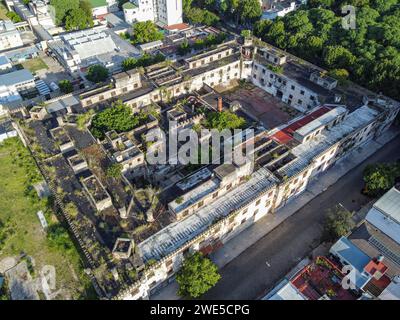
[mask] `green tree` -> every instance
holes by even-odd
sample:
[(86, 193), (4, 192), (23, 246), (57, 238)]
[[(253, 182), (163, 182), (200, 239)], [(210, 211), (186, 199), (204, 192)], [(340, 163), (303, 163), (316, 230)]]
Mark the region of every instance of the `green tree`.
[(349, 76), (349, 72), (345, 69), (334, 69), (329, 71), (328, 75), (338, 80), (339, 84), (343, 85), (347, 83)]
[(364, 192), (371, 196), (377, 196), (382, 194), (388, 190), (394, 185), (396, 180), (400, 175), (400, 164), (370, 164), (364, 169), (363, 177), (365, 184)]
[(58, 84), (60, 88), (61, 91), (66, 94), (71, 93), (73, 91), (73, 87), (71, 82), (69, 80), (65, 79), (66, 80), (61, 80)]
[(8, 11), (6, 15), (13, 23), (17, 23), (22, 22), (22, 19), (16, 12), (12, 11)]
[(206, 292), (211, 288), (219, 281), (220, 277), (217, 266), (210, 260), (206, 258), (200, 253), (197, 252), (185, 259), (181, 269), (178, 273), (176, 279), (179, 286), (178, 294), (183, 297), (187, 297), (196, 298), (200, 296)]
[(354, 222), (352, 218), (352, 213), (347, 210), (338, 204), (337, 206), (332, 209), (328, 209), (328, 214), (325, 220), (324, 229), (325, 234), (324, 235), (327, 240), (333, 241), (342, 236), (345, 236), (355, 226)]
[(142, 123), (148, 120), (148, 114), (142, 112), (134, 115), (131, 108), (124, 104), (120, 101), (116, 101), (118, 102), (113, 103), (111, 107), (104, 110), (94, 116), (92, 120), (91, 126), (91, 130), (94, 136), (101, 139), (107, 131), (115, 130), (118, 132), (126, 132), (131, 130)]
[(240, 15), (240, 19), (242, 23), (249, 24), (253, 23), (261, 17), (262, 13), (262, 11), (259, 0), (241, 0), (238, 9)]
[(208, 26), (213, 26), (220, 20), (218, 16), (215, 14), (207, 10), (204, 10), (202, 23)]
[(54, 8), (55, 10), (55, 17), (56, 23), (57, 25), (61, 25), (65, 24), (65, 21), (69, 11), (73, 9), (78, 9), (79, 7), (79, 0), (67, 0), (69, 1), (63, 0), (51, 0), (50, 3)]
[(162, 40), (165, 36), (159, 31), (157, 27), (153, 22), (149, 21), (145, 21), (143, 22), (139, 22), (134, 24), (133, 29), (133, 34), (131, 38), (132, 43), (135, 44), (142, 44), (159, 40)]
[(108, 69), (102, 65), (98, 64), (97, 65), (93, 65), (89, 67), (87, 72), (86, 77), (89, 81), (96, 83), (99, 83), (104, 81), (108, 78), (109, 74)]
[(240, 117), (233, 113), (229, 111), (223, 111), (221, 112), (212, 112), (207, 115), (206, 122), (206, 127), (210, 129), (219, 129), (217, 130), (221, 131), (224, 129), (237, 129), (242, 128), (245, 124), (246, 122), (244, 118)]
[(187, 39), (186, 39), (179, 45), (178, 50), (178, 54), (182, 56), (183, 56), (190, 52), (191, 50), (191, 48)]
[(324, 60), (327, 66), (340, 69), (341, 68), (347, 69), (352, 67), (356, 59), (354, 55), (347, 49), (339, 45), (335, 46), (329, 46), (325, 48), (323, 55)]

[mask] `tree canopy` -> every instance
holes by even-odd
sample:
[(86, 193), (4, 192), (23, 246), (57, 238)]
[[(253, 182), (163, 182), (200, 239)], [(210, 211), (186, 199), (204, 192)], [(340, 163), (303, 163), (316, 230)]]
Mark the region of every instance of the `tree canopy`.
[(89, 81), (96, 83), (102, 82), (106, 80), (108, 78), (109, 74), (108, 69), (102, 65), (98, 64), (97, 64), (89, 67), (87, 72), (86, 77)]
[[(340, 70), (339, 74), (335, 72), (342, 81), (344, 77), (355, 81), (376, 92), (381, 92), (396, 99), (400, 99), (400, 0), (394, 0), (386, 1), (382, 0), (309, 0), (308, 5), (283, 17), (276, 18), (273, 22), (265, 20), (258, 21), (254, 27), (254, 34), (263, 40), (330, 70)], [(356, 30), (347, 30), (342, 27), (341, 8), (345, 4), (350, 4), (356, 6)]]
[(224, 111), (220, 112), (212, 112), (207, 115), (205, 126), (210, 129), (219, 129), (217, 130), (221, 131), (224, 129), (236, 129), (243, 128), (246, 122), (244, 118), (240, 117), (234, 113), (233, 113), (229, 111)]
[(178, 294), (183, 297), (197, 298), (206, 292), (211, 288), (219, 281), (220, 277), (217, 266), (212, 261), (204, 257), (201, 253), (197, 252), (184, 260), (181, 270), (178, 273), (176, 279), (179, 286)]
[(148, 115), (142, 112), (137, 114), (133, 114), (131, 108), (124, 104), (120, 101), (117, 101), (110, 107), (98, 113), (93, 117), (91, 125), (91, 130), (93, 135), (97, 138), (103, 138), (105, 133), (112, 130), (116, 130), (118, 132), (126, 132), (131, 130), (143, 123), (148, 119)]
[(366, 167), (364, 171), (363, 177), (365, 184), (364, 192), (371, 196), (377, 196), (382, 194), (395, 185), (396, 179), (400, 177), (400, 164), (396, 163), (392, 163), (390, 164), (371, 164)]
[(64, 94), (71, 93), (73, 90), (73, 86), (71, 82), (68, 80), (67, 79), (59, 81), (58, 85), (60, 88), (61, 92), (66, 93)]
[(333, 241), (342, 236), (345, 236), (355, 225), (352, 219), (352, 213), (347, 210), (338, 204), (337, 206), (332, 209), (328, 209), (328, 214), (325, 220), (324, 230), (326, 239)]
[(131, 38), (131, 42), (134, 44), (142, 44), (151, 42), (159, 40), (162, 40), (164, 37), (163, 33), (160, 32), (155, 24), (151, 21), (146, 21), (142, 22), (138, 22), (133, 25), (133, 33)]
[(218, 0), (183, 0), (183, 6), (184, 18), (190, 22), (196, 24), (214, 25), (219, 21), (221, 16), (223, 16), (224, 20), (231, 20), (237, 23), (241, 23), (245, 25), (248, 25), (253, 23), (261, 17), (262, 13), (261, 5), (259, 0), (226, 0), (222, 1)]
[(56, 20), (56, 25), (64, 25), (67, 31), (84, 29), (93, 26), (92, 9), (90, 3), (86, 0), (51, 0), (50, 3), (55, 8)]
[(139, 58), (127, 57), (122, 63), (122, 67), (125, 71), (128, 70), (141, 67), (146, 67), (160, 62), (165, 61), (165, 56), (160, 53), (155, 55), (150, 55), (146, 53)]

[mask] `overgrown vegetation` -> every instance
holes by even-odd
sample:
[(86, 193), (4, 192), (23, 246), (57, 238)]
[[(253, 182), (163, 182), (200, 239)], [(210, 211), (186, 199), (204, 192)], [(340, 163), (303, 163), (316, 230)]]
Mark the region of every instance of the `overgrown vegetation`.
[[(256, 23), (254, 30), (255, 35), (264, 40), (307, 60), (330, 70), (332, 75), (341, 81), (348, 78), (374, 91), (383, 93), (396, 99), (400, 99), (400, 38), (400, 11), (399, 0), (340, 0), (336, 1), (324, 0), (310, 0), (304, 10), (298, 10), (283, 17), (279, 17), (273, 21), (264, 20)], [(356, 30), (347, 30), (342, 27), (341, 9), (344, 4), (349, 4), (356, 7)]]
[(150, 55), (146, 53), (139, 58), (127, 57), (122, 63), (122, 67), (124, 71), (130, 70), (136, 68), (145, 67), (158, 63), (165, 61), (165, 56), (159, 53), (155, 55)]
[[(92, 292), (90, 279), (85, 275), (80, 257), (66, 231), (59, 223), (54, 213), (52, 198), (44, 199), (39, 199), (33, 186), (37, 182), (42, 181), (42, 177), (31, 155), (18, 138), (9, 138), (0, 145), (0, 214), (2, 241), (0, 248), (0, 260), (6, 257), (18, 256), (22, 253), (35, 260), (35, 265), (28, 265), (31, 273), (36, 275), (44, 265), (53, 265), (56, 270), (56, 283), (57, 289), (63, 288), (61, 295), (67, 294), (74, 299), (86, 298), (88, 291)], [(39, 209), (43, 212), (49, 227), (44, 231), (37, 216)]]
[(91, 132), (95, 137), (100, 139), (104, 138), (104, 134), (109, 131), (114, 130), (118, 132), (127, 132), (144, 123), (149, 120), (149, 114), (142, 112), (135, 114), (132, 113), (132, 109), (120, 101), (119, 101), (112, 104), (112, 106), (104, 110), (95, 115), (92, 120)]
[(209, 259), (204, 257), (200, 252), (196, 252), (184, 260), (181, 270), (178, 273), (176, 279), (179, 286), (178, 294), (183, 297), (187, 297), (196, 298), (207, 292), (211, 288), (218, 282), (221, 276), (219, 275), (217, 266)]
[(113, 178), (117, 178), (121, 176), (122, 166), (121, 164), (117, 163), (113, 163), (106, 169), (106, 173), (107, 177)]
[(143, 44), (159, 40), (163, 40), (164, 36), (162, 32), (158, 30), (157, 26), (151, 21), (145, 21), (143, 22), (138, 22), (133, 25), (133, 30), (132, 35), (130, 38), (132, 44)]
[(221, 112), (214, 112), (208, 113), (206, 119), (204, 123), (205, 127), (209, 129), (217, 129), (221, 131), (225, 129), (239, 129), (244, 127), (246, 123), (245, 119), (241, 117), (230, 111), (225, 110)]

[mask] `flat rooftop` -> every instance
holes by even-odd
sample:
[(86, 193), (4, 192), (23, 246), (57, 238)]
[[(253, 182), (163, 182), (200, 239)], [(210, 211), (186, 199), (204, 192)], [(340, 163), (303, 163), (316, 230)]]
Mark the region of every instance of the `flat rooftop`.
[(152, 259), (158, 260), (174, 251), (206, 230), (218, 219), (224, 218), (234, 211), (239, 209), (245, 206), (261, 193), (273, 187), (276, 183), (276, 179), (264, 169), (260, 169), (252, 174), (250, 180), (244, 183), (223, 196), (219, 197), (212, 203), (205, 206), (183, 220), (171, 224), (161, 230), (138, 245), (143, 255), (145, 261)]

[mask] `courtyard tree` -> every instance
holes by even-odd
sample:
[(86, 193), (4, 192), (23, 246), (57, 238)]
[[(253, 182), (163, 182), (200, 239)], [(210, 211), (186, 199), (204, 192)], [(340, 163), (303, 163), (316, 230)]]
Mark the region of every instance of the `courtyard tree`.
[(86, 75), (86, 78), (90, 81), (95, 83), (99, 83), (104, 81), (108, 78), (109, 74), (108, 69), (102, 65), (98, 64), (97, 64), (89, 67)]
[(133, 29), (133, 33), (131, 39), (132, 43), (135, 44), (142, 44), (159, 40), (163, 40), (164, 36), (158, 29), (156, 25), (151, 21), (145, 21), (143, 22), (138, 22), (134, 24)]
[(73, 91), (73, 87), (71, 82), (69, 80), (65, 79), (66, 80), (61, 80), (58, 84), (60, 88), (61, 92), (65, 93), (66, 94), (71, 93)]
[(346, 235), (354, 226), (354, 222), (352, 219), (352, 213), (339, 204), (333, 208), (328, 209), (328, 214), (325, 220), (324, 229), (325, 240), (333, 241), (342, 236)]
[(219, 281), (220, 277), (217, 266), (209, 259), (205, 257), (200, 253), (196, 252), (184, 260), (181, 270), (178, 273), (176, 279), (179, 286), (178, 294), (183, 297), (187, 297), (196, 298), (207, 292), (211, 288)]
[(145, 122), (148, 118), (148, 114), (142, 112), (135, 114), (132, 113), (132, 109), (120, 101), (116, 101), (118, 102), (113, 103), (112, 106), (100, 112), (93, 117), (91, 125), (91, 130), (93, 135), (97, 138), (103, 138), (105, 133), (108, 131), (115, 130), (118, 132), (126, 132), (131, 130), (140, 124)]
[(230, 111), (224, 110), (226, 111), (218, 112), (214, 112), (208, 113), (205, 124), (207, 128), (212, 129), (217, 129), (221, 131), (225, 129), (238, 129), (243, 128), (246, 122), (244, 118), (240, 117), (234, 113)]

